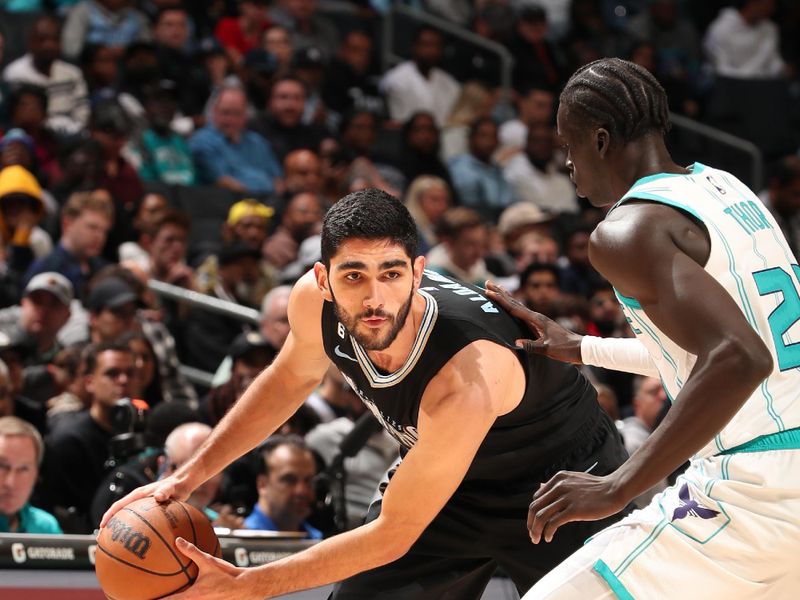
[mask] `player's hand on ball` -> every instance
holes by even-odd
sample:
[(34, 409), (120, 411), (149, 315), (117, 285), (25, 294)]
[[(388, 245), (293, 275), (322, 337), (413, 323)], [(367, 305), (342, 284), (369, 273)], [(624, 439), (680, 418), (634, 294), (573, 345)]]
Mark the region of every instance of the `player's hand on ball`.
[(239, 600), (260, 600), (264, 598), (264, 594), (258, 592), (254, 585), (248, 583), (246, 569), (236, 567), (223, 560), (210, 555), (200, 550), (194, 545), (182, 538), (176, 538), (176, 546), (180, 552), (197, 564), (199, 571), (197, 578), (191, 586), (182, 592), (166, 597), (171, 600), (208, 600), (221, 599), (228, 600), (232, 598)]
[(150, 496), (152, 496), (159, 502), (165, 502), (170, 499), (184, 501), (188, 498), (193, 490), (189, 488), (174, 476), (171, 476), (161, 480), (153, 482), (135, 489), (121, 499), (112, 504), (104, 514), (100, 523), (100, 528), (105, 527), (114, 514), (127, 505), (136, 500)]
[(523, 321), (536, 336), (535, 339), (516, 340), (518, 346), (523, 348), (528, 354), (541, 354), (560, 361), (576, 364), (581, 364), (581, 336), (566, 329), (544, 315), (530, 310), (512, 296), (503, 288), (487, 280), (486, 285), (487, 296), (517, 319)]
[(616, 514), (625, 507), (626, 502), (618, 491), (613, 474), (600, 477), (580, 472), (560, 471), (534, 493), (533, 501), (529, 506), (527, 525), (533, 544), (542, 541), (550, 542), (559, 527), (573, 521), (595, 521)]

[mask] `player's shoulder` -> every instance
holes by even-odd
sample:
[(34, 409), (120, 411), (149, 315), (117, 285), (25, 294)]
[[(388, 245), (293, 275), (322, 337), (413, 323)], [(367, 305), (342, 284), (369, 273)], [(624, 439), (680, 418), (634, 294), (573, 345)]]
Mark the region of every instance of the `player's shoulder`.
[(293, 287), (289, 298), (288, 311), (289, 321), (293, 330), (299, 327), (313, 326), (319, 329), (319, 319), (314, 319), (313, 316), (321, 316), (324, 300), (313, 270), (310, 270), (298, 280)]

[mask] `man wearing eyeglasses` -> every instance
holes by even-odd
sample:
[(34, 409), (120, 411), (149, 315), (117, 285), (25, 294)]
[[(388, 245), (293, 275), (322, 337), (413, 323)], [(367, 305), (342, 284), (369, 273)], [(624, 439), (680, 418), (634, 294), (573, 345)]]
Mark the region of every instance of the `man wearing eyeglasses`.
[(134, 358), (127, 346), (110, 343), (100, 343), (90, 347), (85, 358), (85, 386), (92, 399), (89, 408), (62, 420), (46, 438), (47, 450), (43, 467), (43, 480), (40, 491), (43, 507), (58, 515), (70, 511), (71, 533), (89, 533), (93, 528), (88, 518), (90, 505), (95, 492), (107, 471), (105, 463), (109, 455), (109, 443), (112, 436), (111, 412), (116, 401), (130, 395), (134, 369)]

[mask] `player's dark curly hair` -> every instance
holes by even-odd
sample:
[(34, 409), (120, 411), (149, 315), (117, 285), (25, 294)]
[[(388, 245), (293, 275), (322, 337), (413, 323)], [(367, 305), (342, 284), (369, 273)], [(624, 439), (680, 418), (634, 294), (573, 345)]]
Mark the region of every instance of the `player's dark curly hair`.
[(349, 239), (355, 238), (371, 240), (388, 239), (404, 247), (407, 254), (412, 260), (417, 256), (418, 240), (416, 224), (407, 209), (399, 200), (383, 191), (373, 188), (352, 192), (334, 204), (324, 218), (321, 236), (321, 256), (323, 264), (329, 269), (331, 259), (337, 252), (340, 246)]
[(606, 128), (611, 135), (612, 143), (627, 143), (653, 131), (665, 135), (670, 128), (667, 96), (662, 86), (651, 73), (639, 65), (617, 58), (605, 58), (588, 64), (576, 71), (567, 83), (560, 97), (560, 102), (572, 112), (577, 112), (583, 126)]

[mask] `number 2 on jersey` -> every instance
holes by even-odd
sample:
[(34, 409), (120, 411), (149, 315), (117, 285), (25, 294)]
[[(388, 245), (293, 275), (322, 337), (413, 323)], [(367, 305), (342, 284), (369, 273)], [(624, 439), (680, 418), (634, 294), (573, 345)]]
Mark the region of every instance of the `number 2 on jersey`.
[(782, 371), (800, 367), (800, 342), (786, 343), (784, 336), (789, 330), (800, 318), (800, 296), (795, 281), (800, 285), (800, 266), (792, 265), (793, 275), (778, 267), (753, 273), (756, 285), (761, 296), (781, 292), (783, 299), (780, 304), (769, 314), (768, 321), (775, 347), (780, 369)]

